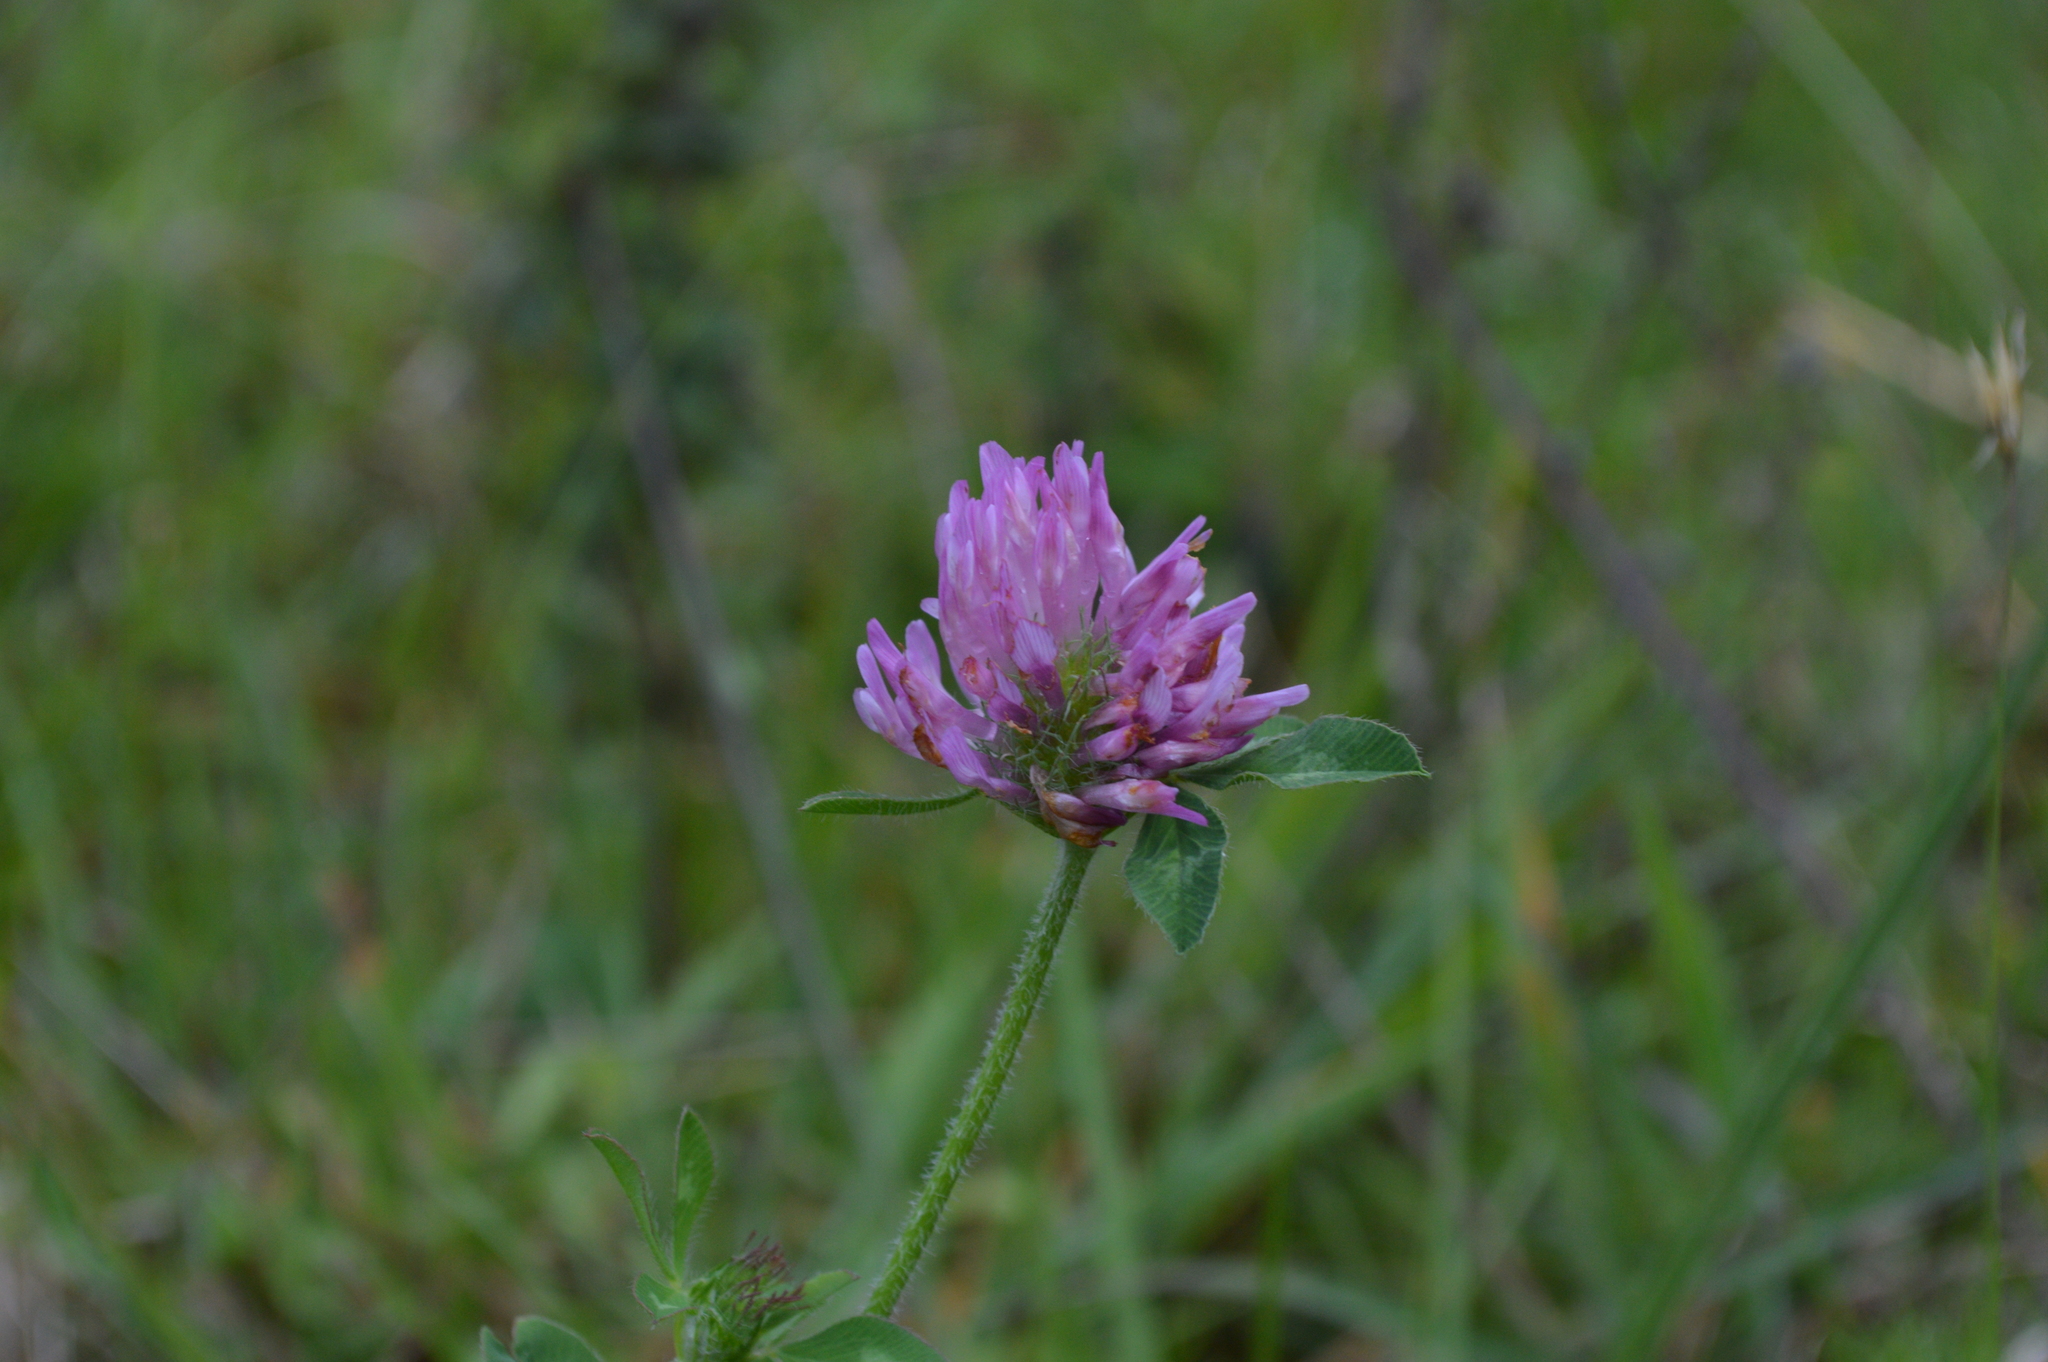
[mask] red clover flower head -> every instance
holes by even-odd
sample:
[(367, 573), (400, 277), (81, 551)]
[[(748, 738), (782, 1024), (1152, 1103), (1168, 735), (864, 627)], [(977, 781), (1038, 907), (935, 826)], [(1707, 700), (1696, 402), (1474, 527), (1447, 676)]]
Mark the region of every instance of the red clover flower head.
[(1209, 537), (1199, 516), (1156, 559), (1138, 571), (1108, 500), (1102, 453), (1087, 463), (1080, 442), (1057, 447), (1052, 461), (1015, 459), (994, 443), (981, 445), (982, 496), (957, 482), (936, 530), (939, 594), (922, 605), (936, 620), (965, 704), (946, 688), (931, 630), (921, 619), (910, 624), (900, 650), (877, 620), (856, 655), (863, 682), (853, 699), (863, 723), (907, 754), (921, 758), (1074, 843), (1091, 847), (1136, 812), (1155, 813), (1206, 825), (1204, 816), (1176, 804), (1176, 788), (1160, 777), (1240, 750), (1263, 721), (1308, 697), (1305, 685), (1250, 696), (1242, 673), (1244, 620), (1257, 602), (1250, 592), (1200, 613), (1205, 572), (1196, 556)]

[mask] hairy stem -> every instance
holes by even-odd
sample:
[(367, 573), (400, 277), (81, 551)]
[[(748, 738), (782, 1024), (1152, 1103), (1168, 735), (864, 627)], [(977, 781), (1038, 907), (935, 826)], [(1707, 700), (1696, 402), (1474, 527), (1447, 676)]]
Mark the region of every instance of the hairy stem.
[(1006, 1084), (1021, 1043), (1039, 1003), (1065, 927), (1074, 908), (1094, 850), (1062, 841), (1060, 860), (1025, 939), (1012, 982), (999, 1011), (980, 1064), (970, 1078), (960, 1104), (947, 1127), (868, 1304), (868, 1313), (885, 1317), (892, 1312), (925, 1251), (959, 1179), (970, 1162)]

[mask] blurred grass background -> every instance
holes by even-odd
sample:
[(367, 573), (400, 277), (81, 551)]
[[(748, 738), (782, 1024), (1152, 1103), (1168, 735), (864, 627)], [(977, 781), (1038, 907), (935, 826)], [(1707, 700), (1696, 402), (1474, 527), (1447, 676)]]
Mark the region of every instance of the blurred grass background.
[[(732, 792), (767, 771), (783, 811), (816, 789), (936, 787), (854, 719), (852, 651), (870, 615), (899, 630), (932, 583), (931, 520), (982, 438), (1034, 455), (1069, 437), (1103, 450), (1138, 555), (1208, 513), (1213, 600), (1255, 589), (1254, 676), (1405, 729), (1437, 773), (1430, 783), (1223, 796), (1235, 853), (1210, 939), (1177, 961), (1104, 860), (1034, 1043), (905, 1317), (955, 1359), (2039, 1358), (2048, 1292), (2048, 927), (2041, 910), (2048, 727), (2028, 703), (2012, 729), (2002, 878), (1990, 897), (1979, 740), (1998, 684), (1999, 476), (1970, 466), (1979, 432), (1891, 383), (1801, 304), (1826, 283), (1953, 347), (2048, 294), (2048, 10), (2011, 0), (1952, 6), (1815, 0), (1566, 3), (762, 4), (755, 0), (20, 0), (0, 16), (0, 1359), (413, 1359), (469, 1356), (478, 1324), (545, 1309), (627, 1359), (667, 1357), (625, 1293), (639, 1249), (584, 1126), (656, 1147), (685, 1100), (710, 1120), (727, 1172), (703, 1249), (774, 1234), (802, 1266), (872, 1272), (975, 1049), (1053, 848), (986, 805), (916, 820), (795, 825), (794, 861), (763, 862)], [(686, 638), (617, 415), (586, 260), (616, 231), (730, 647)], [(1690, 681), (1649, 651), (1485, 368), (1493, 344), (1566, 443), (1559, 446), (1705, 663)], [(827, 1081), (763, 886), (810, 903), (861, 1057), (854, 1117)], [(1761, 819), (1689, 698), (1710, 675), (1791, 798)], [(2039, 473), (2022, 465), (2012, 656), (2040, 626)], [(1476, 351), (1402, 241), (1407, 221), (1488, 329)], [(764, 762), (735, 774), (730, 727), (750, 712)], [(1984, 998), (1994, 960), (2007, 1012), (1995, 1066)], [(1983, 1194), (1987, 1158), (2007, 1179), (1995, 1240)], [(2003, 1098), (1988, 1140), (1979, 1093), (1991, 1071)]]

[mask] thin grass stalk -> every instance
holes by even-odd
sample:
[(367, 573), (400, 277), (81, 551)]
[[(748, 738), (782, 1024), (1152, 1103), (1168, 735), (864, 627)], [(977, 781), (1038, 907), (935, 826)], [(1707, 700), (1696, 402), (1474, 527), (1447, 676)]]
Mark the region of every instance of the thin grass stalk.
[(1269, 1174), (1260, 1226), (1257, 1287), (1251, 1319), (1252, 1344), (1249, 1362), (1280, 1362), (1283, 1316), (1281, 1293), (1289, 1229), (1290, 1205), (1296, 1148), (1291, 1142), (1283, 1151)]
[[(1619, 616), (1690, 713), (1728, 781), (1782, 860), (1804, 900), (1828, 926), (1847, 935), (1857, 926), (1854, 896), (1820, 844), (1808, 833), (1786, 787), (1749, 734), (1740, 714), (1715, 682), (1703, 656), (1668, 611), (1653, 577), (1622, 535), (1578, 467), (1578, 452), (1552, 426), (1469, 298), (1453, 277), (1444, 255), (1398, 179), (1383, 170), (1377, 182), (1379, 204), (1406, 281), (1418, 303), (1436, 311), (1454, 346), (1501, 419), (1529, 453), (1548, 505), (1571, 535)], [(1944, 1062), (1925, 1013), (1910, 990), (1894, 983), (1888, 990), (1901, 1006), (1874, 1006), (1874, 1022), (1896, 1042), (1921, 1093), (1948, 1125), (1968, 1118), (1968, 1080)]]
[[(1429, 1201), (1431, 1323), (1442, 1357), (1463, 1359), (1469, 1344), (1473, 1265), (1467, 1215), (1471, 1181), (1470, 1113), (1473, 1088), (1473, 1047), (1476, 1030), (1476, 934), (1479, 924), (1472, 900), (1481, 890), (1474, 880), (1448, 894), (1438, 917), (1438, 958), (1431, 984), (1432, 1093), (1435, 1099), (1428, 1154), (1432, 1192)], [(1475, 828), (1472, 866), (1483, 865), (1486, 851)]]
[(1839, 957), (1826, 986), (1815, 995), (1750, 1090), (1750, 1096), (1691, 1222), (1653, 1270), (1647, 1285), (1624, 1317), (1612, 1357), (1653, 1358), (1674, 1312), (1724, 1227), (1747, 1205), (1755, 1174), (1800, 1084), (1831, 1049), (1851, 1008), (1886, 946), (1913, 907), (1923, 901), (1927, 880), (1960, 834), (1994, 758), (1993, 747), (2010, 728), (2010, 713), (2025, 705), (2048, 662), (2048, 621), (2038, 628), (2018, 669), (2008, 678), (1997, 713), (1984, 724), (1942, 786), (1940, 795), (1873, 907)]
[(760, 738), (738, 648), (692, 522), (690, 495), (634, 289), (634, 280), (610, 197), (600, 180), (582, 184), (574, 207), (577, 240), (617, 408), (677, 619), (699, 673), (723, 769), (806, 1022), (840, 1112), (856, 1144), (869, 1139), (864, 1062), (842, 984), (831, 962), (822, 928), (800, 873), (784, 801), (771, 760)]
[[(2003, 1256), (2000, 1149), (2002, 1028), (2002, 866), (2003, 790), (2008, 739), (2005, 705), (1993, 703), (1994, 746), (1989, 788), (1989, 826), (1986, 849), (1984, 919), (1986, 936), (1984, 1007), (1987, 1031), (1982, 1084), (1987, 1250), (1987, 1327), (1994, 1352), (2001, 1332)], [(1997, 697), (2004, 697), (2007, 680), (2006, 642), (2009, 629), (2017, 535), (2016, 453), (2001, 446), (2000, 579), (1996, 627), (1993, 640)]]
[(1097, 1229), (1094, 1255), (1109, 1308), (1118, 1362), (1156, 1362), (1161, 1353), (1159, 1330), (1144, 1282), (1144, 1262), (1132, 1168), (1119, 1126), (1101, 1005), (1088, 952), (1085, 919), (1072, 927), (1080, 954), (1060, 975), (1054, 990), (1061, 1070), (1090, 1170)]

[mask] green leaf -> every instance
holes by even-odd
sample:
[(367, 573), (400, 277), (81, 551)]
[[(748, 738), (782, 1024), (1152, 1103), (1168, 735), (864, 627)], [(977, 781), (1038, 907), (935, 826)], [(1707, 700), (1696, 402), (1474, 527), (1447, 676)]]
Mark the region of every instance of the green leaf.
[(791, 1328), (806, 1315), (820, 1307), (826, 1300), (856, 1278), (856, 1274), (842, 1270), (834, 1270), (815, 1275), (802, 1284), (794, 1301), (770, 1311), (765, 1320), (764, 1340), (772, 1340)]
[(708, 1134), (703, 1122), (689, 1107), (684, 1107), (676, 1131), (673, 1159), (673, 1179), (674, 1197), (672, 1228), (673, 1265), (678, 1273), (686, 1267), (689, 1247), (696, 1223), (714, 1185), (716, 1174), (716, 1161)]
[(516, 1362), (514, 1355), (504, 1345), (490, 1328), (486, 1326), (480, 1329), (479, 1337), (481, 1362)]
[(859, 815), (906, 815), (930, 812), (958, 805), (976, 797), (977, 790), (967, 790), (917, 797), (902, 798), (861, 791), (839, 791), (814, 796), (800, 805), (800, 812)]
[(689, 1306), (688, 1296), (681, 1289), (660, 1281), (648, 1274), (642, 1273), (636, 1279), (633, 1286), (633, 1295), (657, 1322), (682, 1312)]
[(1740, 1099), (1742, 1078), (1752, 1070), (1749, 1037), (1740, 1006), (1735, 972), (1712, 917), (1685, 884), (1664, 815), (1653, 789), (1645, 785), (1627, 789), (1624, 806), (1650, 913), (1653, 976), (1664, 1004), (1660, 1010), (1671, 1018), (1694, 1073), (1722, 1116), (1735, 1110)]
[(845, 1270), (832, 1270), (817, 1274), (806, 1280), (801, 1287), (801, 1304), (804, 1309), (814, 1309), (856, 1279), (858, 1274)]
[(675, 1268), (663, 1236), (658, 1231), (648, 1182), (637, 1160), (614, 1137), (593, 1129), (583, 1132), (602, 1155), (631, 1204), (635, 1218), (653, 1256), (665, 1276), (675, 1278)]
[(513, 1335), (513, 1349), (518, 1362), (603, 1362), (599, 1354), (582, 1338), (565, 1327), (543, 1317), (527, 1316), (515, 1320)]
[(1227, 835), (1220, 815), (1186, 789), (1180, 790), (1176, 803), (1209, 819), (1207, 827), (1156, 814), (1146, 815), (1136, 843), (1125, 862), (1124, 875), (1138, 906), (1162, 929), (1178, 953), (1185, 953), (1200, 940), (1218, 901)]
[(942, 1356), (910, 1331), (890, 1321), (869, 1315), (859, 1315), (842, 1321), (813, 1336), (784, 1345), (779, 1355), (789, 1362), (944, 1362)]
[(1228, 757), (1183, 769), (1175, 774), (1180, 779), (1219, 789), (1257, 778), (1283, 788), (1296, 789), (1341, 782), (1372, 781), (1399, 775), (1428, 775), (1415, 748), (1402, 733), (1374, 721), (1345, 716), (1323, 716), (1300, 730), (1265, 741), (1256, 741)]

